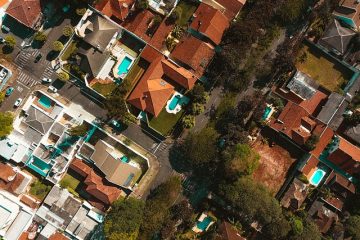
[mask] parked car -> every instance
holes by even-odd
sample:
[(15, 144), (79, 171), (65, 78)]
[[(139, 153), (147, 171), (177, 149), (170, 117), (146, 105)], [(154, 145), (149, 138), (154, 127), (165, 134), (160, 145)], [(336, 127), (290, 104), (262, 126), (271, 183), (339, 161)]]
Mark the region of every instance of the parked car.
[(113, 119), (113, 120), (110, 121), (110, 125), (114, 127), (115, 129), (120, 130), (121, 130), (122, 126), (119, 122)]
[(6, 26), (3, 24), (2, 24), (1, 28), (6, 32), (10, 32), (10, 28)]
[(34, 60), (35, 63), (39, 62), (42, 57), (41, 53), (39, 53), (35, 58), (35, 62)]
[(2, 37), (0, 37), (0, 43), (5, 43), (7, 41)]
[(54, 86), (49, 86), (48, 90), (54, 93), (58, 92), (57, 91), (57, 87), (56, 89)]
[(14, 106), (15, 107), (19, 107), (21, 103), (23, 100), (22, 98), (19, 98), (15, 101)]
[(7, 96), (7, 97), (11, 95), (14, 90), (14, 88), (13, 87), (9, 87), (6, 91), (5, 96)]
[(44, 83), (51, 83), (52, 81), (52, 79), (48, 78), (43, 78), (42, 81)]

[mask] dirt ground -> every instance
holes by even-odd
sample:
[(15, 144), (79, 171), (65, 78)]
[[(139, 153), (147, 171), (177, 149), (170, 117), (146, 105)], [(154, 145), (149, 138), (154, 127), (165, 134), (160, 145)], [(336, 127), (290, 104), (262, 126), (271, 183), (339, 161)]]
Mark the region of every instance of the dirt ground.
[(273, 195), (277, 193), (283, 184), (285, 180), (287, 173), (289, 169), (296, 159), (292, 157), (288, 151), (278, 145), (271, 147), (267, 144), (262, 143), (261, 141), (256, 141), (253, 147), (259, 154), (261, 156), (258, 169), (253, 173), (254, 180), (259, 182), (263, 184), (268, 187)]

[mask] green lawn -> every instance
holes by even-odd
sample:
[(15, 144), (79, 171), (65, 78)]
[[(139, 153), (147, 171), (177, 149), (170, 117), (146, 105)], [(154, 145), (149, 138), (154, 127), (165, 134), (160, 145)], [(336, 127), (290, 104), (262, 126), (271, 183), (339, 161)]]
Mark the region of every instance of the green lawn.
[(349, 80), (353, 74), (353, 72), (336, 62), (328, 57), (318, 49), (308, 47), (305, 44), (299, 53), (296, 65), (297, 69), (307, 74), (312, 78), (319, 84), (327, 89), (331, 91), (340, 91)]
[(159, 132), (164, 136), (168, 135), (175, 125), (180, 119), (183, 114), (183, 110), (176, 114), (171, 114), (167, 112), (165, 108), (164, 108), (157, 117), (153, 117), (150, 121), (149, 123), (150, 127), (151, 127)]
[(63, 178), (59, 183), (61, 188), (66, 188), (69, 192), (78, 197), (79, 197), (79, 192), (78, 194), (76, 190), (79, 184), (80, 184), (80, 180), (79, 180), (67, 173), (66, 174)]
[(138, 58), (137, 59), (133, 64), (130, 70), (126, 76), (124, 80), (124, 83), (127, 84), (128, 88), (127, 94), (125, 97), (129, 94), (135, 85), (141, 77), (143, 74), (146, 68), (146, 66), (141, 66), (143, 65), (143, 61)]
[(32, 196), (41, 201), (44, 200), (46, 196), (51, 189), (51, 186), (46, 184), (46, 183), (40, 181), (36, 179), (31, 185), (29, 192)]
[(181, 26), (186, 26), (189, 20), (197, 8), (198, 6), (198, 4), (185, 0), (181, 0), (177, 6), (177, 8), (181, 8), (181, 15), (177, 21), (175, 23)]
[(102, 95), (106, 97), (107, 96), (115, 89), (117, 85), (113, 82), (114, 83), (101, 84), (103, 83), (96, 82), (92, 87), (93, 89)]

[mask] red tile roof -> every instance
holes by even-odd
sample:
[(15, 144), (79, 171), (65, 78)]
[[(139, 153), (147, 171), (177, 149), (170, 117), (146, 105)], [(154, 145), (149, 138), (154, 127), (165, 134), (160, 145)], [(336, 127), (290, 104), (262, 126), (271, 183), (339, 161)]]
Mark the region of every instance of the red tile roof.
[(35, 199), (27, 195), (22, 195), (20, 199), (20, 201), (27, 205), (28, 206), (34, 209), (35, 209), (39, 206), (39, 202)]
[(302, 168), (301, 172), (306, 176), (309, 178), (310, 177), (312, 176), (309, 176), (317, 166), (319, 162), (319, 160), (315, 157), (312, 155), (310, 157), (303, 168)]
[(0, 163), (0, 180), (6, 183), (13, 181), (16, 175), (16, 173), (10, 165), (2, 163)]
[(95, 8), (110, 18), (114, 18), (121, 21), (124, 21), (127, 16), (129, 12), (130, 7), (134, 4), (135, 0), (103, 0), (98, 2), (95, 6)]
[(340, 150), (348, 155), (354, 160), (358, 162), (360, 162), (360, 148), (352, 144), (343, 138), (341, 137), (339, 137), (339, 150)]
[(220, 11), (204, 3), (200, 3), (199, 7), (197, 9), (194, 14), (195, 17), (190, 26), (191, 28), (200, 32), (208, 37), (211, 41), (217, 45), (220, 43), (224, 32), (229, 26), (229, 22), (228, 18), (223, 15)]
[(49, 237), (49, 240), (69, 240), (69, 238), (62, 234), (58, 232), (55, 233)]
[[(137, 108), (152, 114), (152, 115), (157, 116), (161, 111), (170, 97), (174, 92), (174, 84), (176, 83), (187, 89), (191, 89), (194, 85), (197, 79), (188, 71), (181, 67), (177, 66), (168, 60), (160, 53), (150, 46), (146, 46), (141, 55), (143, 59), (150, 63), (149, 67), (148, 67), (137, 85), (128, 98), (127, 101)], [(171, 80), (174, 82), (167, 82)]]
[(150, 22), (151, 22), (155, 15), (153, 13), (148, 10), (145, 10), (140, 12), (133, 17), (128, 17), (124, 23), (123, 26), (130, 31), (135, 34), (139, 37), (148, 42), (151, 38), (147, 33), (148, 31)]
[(85, 176), (84, 184), (86, 185), (85, 191), (95, 198), (103, 203), (108, 206), (113, 202), (118, 199), (121, 193), (120, 189), (107, 183), (107, 180), (103, 178), (97, 174), (95, 172), (92, 168), (82, 161), (78, 159), (74, 159), (71, 164), (70, 168), (79, 174), (84, 177)]
[(174, 27), (176, 25), (168, 23), (168, 20), (167, 22), (165, 18), (154, 34), (150, 41), (150, 44), (155, 48), (161, 51), (165, 43), (165, 41), (167, 37), (170, 33)]
[(327, 127), (324, 132), (320, 135), (318, 144), (317, 144), (315, 149), (311, 151), (311, 154), (315, 156), (315, 157), (319, 157), (325, 148), (330, 142), (334, 134), (333, 130), (331, 128)]
[(206, 69), (213, 57), (215, 53), (214, 49), (211, 45), (200, 40), (194, 37), (190, 36), (185, 38), (176, 46), (174, 50), (171, 54), (171, 58), (182, 63), (192, 69), (192, 70), (196, 76), (201, 77), (204, 73)]
[(240, 11), (245, 4), (246, 2), (246, 0), (216, 0), (216, 2), (223, 6), (226, 9), (225, 14), (230, 20), (231, 20), (236, 17), (236, 16)]
[(30, 28), (33, 28), (38, 20), (41, 14), (41, 7), (40, 0), (12, 0), (10, 4), (6, 10), (6, 13), (14, 18), (21, 23)]

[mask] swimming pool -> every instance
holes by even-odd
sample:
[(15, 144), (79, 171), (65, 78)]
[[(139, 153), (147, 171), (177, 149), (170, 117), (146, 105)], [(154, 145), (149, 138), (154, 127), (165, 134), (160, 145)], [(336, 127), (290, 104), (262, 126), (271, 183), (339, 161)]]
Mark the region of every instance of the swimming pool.
[(197, 223), (197, 228), (201, 229), (202, 231), (206, 231), (206, 230), (212, 221), (212, 218), (208, 216), (204, 218), (203, 221)]
[(43, 176), (47, 176), (52, 166), (46, 163), (40, 159), (36, 157), (33, 157), (31, 162), (28, 163), (28, 166), (32, 169), (38, 173)]
[(51, 99), (44, 95), (42, 95), (38, 101), (42, 106), (46, 108), (50, 108), (51, 107), (51, 103), (52, 103)]
[(129, 57), (125, 56), (125, 57), (122, 61), (118, 67), (118, 75), (120, 76), (124, 74), (127, 74), (129, 70), (130, 64), (131, 66), (132, 61)]
[(314, 186), (318, 186), (321, 181), (325, 175), (326, 173), (325, 171), (319, 168), (318, 169), (317, 168), (311, 177), (310, 180), (310, 184), (312, 184)]
[(181, 96), (179, 95), (175, 95), (171, 100), (169, 105), (169, 109), (172, 110), (174, 110), (179, 103), (181, 99)]
[(268, 117), (271, 111), (271, 107), (267, 106), (265, 109), (264, 113), (262, 117), (262, 120), (266, 120)]

